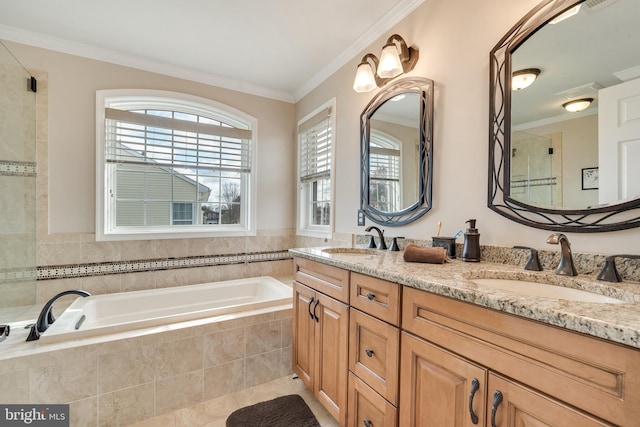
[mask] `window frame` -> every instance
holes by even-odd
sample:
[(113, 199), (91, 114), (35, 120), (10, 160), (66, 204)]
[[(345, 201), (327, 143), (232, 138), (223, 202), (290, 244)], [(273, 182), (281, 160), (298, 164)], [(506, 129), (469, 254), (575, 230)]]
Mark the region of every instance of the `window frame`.
[[(141, 89), (96, 90), (96, 241), (167, 239), (207, 237), (256, 236), (257, 165), (258, 123), (256, 118), (227, 105), (205, 98), (177, 92)], [(138, 107), (154, 108), (158, 109), (163, 107), (170, 110), (179, 111), (183, 108), (188, 112), (205, 116), (213, 115), (224, 121), (246, 127), (252, 131), (251, 148), (251, 170), (243, 183), (241, 194), (246, 195), (242, 211), (240, 224), (215, 224), (215, 228), (210, 224), (153, 226), (115, 226), (107, 210), (110, 206), (108, 191), (108, 180), (106, 168), (105, 146), (106, 142), (105, 109), (114, 104), (132, 109)]]
[[(303, 236), (330, 238), (334, 229), (335, 217), (335, 183), (336, 119), (336, 101), (334, 98), (321, 105), (298, 121), (296, 129), (296, 160), (297, 170), (296, 177), (297, 197), (296, 234)], [(330, 109), (331, 133), (331, 154), (329, 178), (330, 192), (329, 207), (330, 205), (329, 221), (329, 225), (316, 225), (309, 223), (312, 215), (309, 208), (312, 203), (311, 199), (312, 195), (311, 188), (314, 182), (318, 182), (318, 180), (305, 183), (301, 182), (302, 170), (301, 157), (300, 153), (301, 149), (301, 134), (299, 130), (300, 126), (321, 112), (326, 109)]]

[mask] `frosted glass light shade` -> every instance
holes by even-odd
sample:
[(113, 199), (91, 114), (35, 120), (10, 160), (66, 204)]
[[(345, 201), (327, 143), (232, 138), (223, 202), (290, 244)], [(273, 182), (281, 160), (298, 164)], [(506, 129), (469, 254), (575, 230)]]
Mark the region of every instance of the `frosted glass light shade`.
[(593, 102), (593, 98), (585, 98), (581, 99), (573, 100), (563, 104), (563, 106), (567, 111), (572, 112), (579, 112), (584, 110), (589, 107), (592, 102)]
[(358, 65), (354, 81), (353, 88), (356, 92), (368, 92), (376, 88), (377, 86), (375, 79), (374, 71), (370, 63), (366, 62), (363, 62)]
[(540, 72), (540, 69), (527, 69), (523, 70), (520, 70), (513, 73), (511, 86), (512, 90), (520, 90), (529, 87), (536, 79)]
[(403, 68), (396, 45), (393, 43), (389, 43), (384, 46), (382, 51), (379, 65), (377, 71), (378, 75), (383, 78), (393, 78), (403, 73)]

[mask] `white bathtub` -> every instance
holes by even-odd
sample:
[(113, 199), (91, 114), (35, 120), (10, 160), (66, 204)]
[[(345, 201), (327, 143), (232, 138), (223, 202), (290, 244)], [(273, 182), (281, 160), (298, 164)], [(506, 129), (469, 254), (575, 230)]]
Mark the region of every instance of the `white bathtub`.
[(47, 343), (85, 338), (175, 323), (279, 306), (292, 303), (292, 287), (268, 276), (168, 288), (83, 297), (76, 299), (40, 337), (40, 342)]

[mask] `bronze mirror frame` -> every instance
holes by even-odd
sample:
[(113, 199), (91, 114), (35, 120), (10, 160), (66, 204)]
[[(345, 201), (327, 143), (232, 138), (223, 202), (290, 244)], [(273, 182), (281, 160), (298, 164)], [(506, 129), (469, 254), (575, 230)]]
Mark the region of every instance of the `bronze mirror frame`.
[(545, 0), (523, 17), (497, 44), (490, 53), (490, 116), (488, 180), (488, 207), (499, 214), (518, 223), (535, 228), (556, 231), (586, 233), (614, 231), (640, 227), (640, 198), (624, 202), (587, 209), (558, 209), (529, 205), (510, 196), (510, 163), (509, 158), (511, 139), (511, 54), (515, 50), (539, 29), (556, 16), (585, 0)]
[[(432, 208), (433, 145), (433, 80), (420, 77), (407, 77), (391, 83), (376, 94), (366, 107), (361, 115), (360, 124), (360, 146), (361, 150), (360, 167), (360, 212), (377, 224), (389, 226), (401, 226), (412, 222), (421, 217)], [(369, 204), (369, 166), (370, 118), (385, 102), (403, 93), (419, 93), (420, 122), (419, 161), (419, 180), (417, 200), (410, 206), (400, 211), (394, 212), (385, 212), (377, 209)]]

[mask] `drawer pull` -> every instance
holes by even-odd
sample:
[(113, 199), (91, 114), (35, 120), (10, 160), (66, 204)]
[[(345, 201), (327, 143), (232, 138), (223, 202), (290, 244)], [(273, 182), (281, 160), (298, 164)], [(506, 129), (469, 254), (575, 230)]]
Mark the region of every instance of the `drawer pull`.
[(314, 319), (314, 316), (312, 312), (311, 311), (311, 305), (312, 305), (314, 301), (314, 297), (311, 297), (308, 306), (308, 312), (312, 320)]
[(374, 351), (370, 349), (365, 349), (365, 352), (368, 357), (373, 357)]
[(364, 420), (363, 418), (363, 423), (365, 427), (372, 427), (372, 422), (369, 420), (365, 418)]
[(492, 407), (491, 416), (491, 427), (496, 427), (495, 418), (497, 410), (499, 406), (502, 402), (503, 401), (503, 397), (502, 393), (498, 390), (496, 390), (494, 394), (494, 398)]
[(316, 299), (315, 306), (314, 304), (313, 314), (312, 318), (315, 318), (315, 321), (318, 322), (319, 322), (319, 318), (316, 313), (317, 308), (319, 304), (319, 299)]
[(373, 301), (375, 299), (375, 295), (370, 292), (365, 295), (367, 299), (370, 299), (368, 300)]
[(474, 413), (473, 408), (473, 403), (474, 397), (479, 388), (480, 384), (478, 380), (475, 378), (473, 378), (471, 383), (471, 387), (469, 396), (469, 400), (468, 404), (470, 417), (473, 424), (478, 424), (478, 416)]

